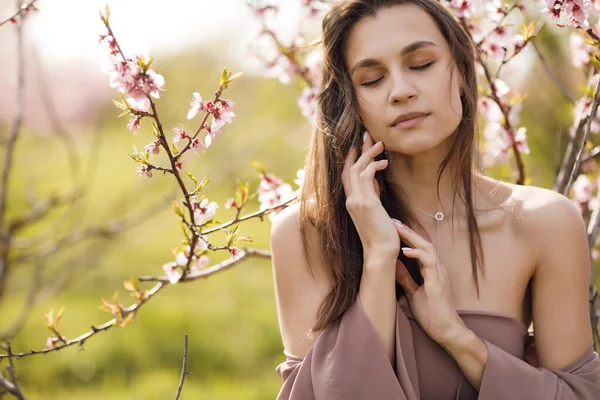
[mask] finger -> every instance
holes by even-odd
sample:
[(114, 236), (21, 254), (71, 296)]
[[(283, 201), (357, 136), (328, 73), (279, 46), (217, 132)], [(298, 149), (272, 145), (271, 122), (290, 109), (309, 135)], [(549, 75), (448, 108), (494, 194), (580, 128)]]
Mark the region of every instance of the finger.
[(362, 154), (354, 164), (350, 170), (353, 171), (357, 174), (361, 172), (367, 167), (369, 163), (373, 161), (375, 157), (383, 151), (384, 147), (383, 142), (379, 141)]
[(409, 298), (420, 288), (415, 282), (404, 264), (400, 260), (396, 260), (396, 280), (402, 287)]
[(360, 174), (360, 178), (364, 181), (362, 182), (369, 183), (373, 188), (373, 182), (375, 174), (378, 171), (386, 168), (388, 164), (388, 160), (381, 160), (377, 161), (372, 161)]
[(358, 150), (356, 146), (352, 146), (349, 151), (344, 163), (344, 166), (341, 175), (342, 184), (343, 184), (346, 196), (346, 197), (350, 196), (351, 188), (350, 169), (355, 163), (358, 156)]
[(395, 222), (394, 224), (396, 227), (400, 237), (406, 240), (411, 243), (414, 248), (420, 249), (431, 255), (435, 256), (435, 250), (433, 244), (404, 224), (399, 224)]
[(361, 154), (363, 154), (367, 152), (374, 144), (374, 142), (368, 131), (365, 131), (363, 135), (363, 141)]
[(429, 268), (437, 268), (437, 260), (433, 257), (427, 252), (421, 249), (415, 248), (406, 247), (402, 247), (402, 251), (407, 257), (411, 258), (418, 259), (424, 267)]

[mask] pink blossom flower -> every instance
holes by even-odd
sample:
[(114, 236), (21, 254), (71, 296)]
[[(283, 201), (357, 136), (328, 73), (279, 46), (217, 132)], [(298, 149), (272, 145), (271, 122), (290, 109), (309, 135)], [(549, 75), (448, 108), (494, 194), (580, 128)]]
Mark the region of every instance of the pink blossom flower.
[(163, 265), (162, 268), (170, 283), (172, 284), (176, 284), (182, 276), (182, 272), (180, 268), (177, 263), (173, 262), (168, 262)]
[(454, 10), (457, 17), (462, 18), (460, 17), (470, 18), (473, 16), (474, 8), (474, 0), (451, 0), (449, 5), (452, 10)]
[(220, 103), (223, 110), (223, 111), (227, 112), (232, 111), (235, 105), (235, 104), (233, 101), (224, 99), (220, 99)]
[(152, 174), (151, 169), (148, 165), (144, 164), (141, 164), (136, 170), (140, 175), (142, 177), (146, 176), (147, 177), (152, 177)]
[(164, 91), (164, 87), (165, 81), (163, 76), (150, 69), (146, 72), (145, 87), (145, 93), (146, 93), (157, 99), (160, 98), (160, 91)]
[(127, 128), (135, 134), (139, 133), (141, 117), (140, 116), (136, 116), (130, 120), (127, 126)]
[(196, 151), (200, 151), (204, 149), (205, 148), (204, 145), (199, 138), (193, 138), (195, 139), (191, 139), (191, 144), (192, 148)]
[(313, 87), (320, 87), (322, 79), (323, 59), (323, 49), (319, 47), (319, 48), (313, 51), (308, 55), (304, 61), (304, 66), (306, 75), (310, 81)]
[[(279, 178), (271, 174), (262, 174), (258, 190), (258, 198), (260, 205), (259, 209), (262, 211), (266, 209), (271, 208), (292, 198), (295, 194), (290, 185), (284, 182)], [(286, 207), (281, 207), (272, 211), (269, 215), (270, 220), (273, 221), (274, 217)]]
[(309, 87), (305, 87), (298, 99), (298, 104), (304, 117), (308, 119), (313, 126), (315, 123), (315, 114), (317, 107), (317, 102), (318, 90)]
[[(48, 337), (46, 341), (46, 346), (47, 348), (54, 349), (59, 342), (61, 342), (61, 339), (57, 338), (59, 337)], [(63, 336), (62, 340), (67, 340), (64, 337)]]
[(155, 141), (145, 146), (145, 150), (146, 150), (153, 154), (159, 154), (160, 148), (160, 143), (157, 141)]
[(504, 96), (510, 92), (510, 88), (509, 87), (503, 80), (497, 79), (493, 81), (493, 85), (497, 95), (500, 97)]
[(239, 258), (241, 255), (241, 250), (235, 247), (231, 247), (227, 249), (234, 260)]
[(230, 198), (228, 199), (227, 199), (224, 205), (225, 210), (226, 209), (229, 209), (237, 206), (235, 201), (234, 198)]
[(580, 204), (586, 204), (592, 199), (593, 185), (587, 175), (581, 174), (577, 178), (574, 182), (572, 187), (573, 193), (573, 201)]
[[(180, 266), (183, 267), (185, 267), (186, 266), (188, 261), (188, 257), (186, 253), (182, 252), (180, 252), (176, 255), (175, 259), (175, 263)], [(188, 251), (189, 253), (189, 246), (187, 246)]]
[(196, 262), (192, 265), (191, 269), (192, 273), (200, 270), (208, 266), (210, 262), (210, 258), (207, 256), (202, 255), (198, 258)]
[(305, 169), (299, 169), (297, 172), (297, 177), (294, 181), (295, 184), (298, 185), (299, 189), (300, 190), (304, 184), (305, 180)]
[[(512, 146), (512, 142), (509, 134), (500, 122), (493, 121), (495, 122), (488, 122), (484, 130), (484, 136), (486, 140), (484, 148), (485, 150), (483, 161), (486, 166), (491, 166), (506, 160), (510, 151)], [(529, 154), (530, 152), (527, 141), (525, 127), (520, 127), (514, 134), (514, 139), (517, 150), (523, 154)]]
[(180, 141), (189, 137), (183, 126), (177, 126), (172, 130), (175, 135), (173, 139), (173, 143), (177, 143)]
[(174, 162), (176, 169), (181, 170), (182, 170), (182, 161), (179, 160)]
[(588, 24), (587, 19), (592, 10), (592, 4), (590, 0), (545, 0), (545, 8), (541, 11), (551, 16), (552, 19), (556, 21), (557, 25), (562, 26), (567, 25), (571, 27), (587, 27)]
[(570, 49), (572, 56), (571, 58), (574, 66), (580, 68), (588, 64), (591, 60), (591, 54), (595, 49), (595, 47), (587, 43), (584, 38), (580, 34), (576, 33), (572, 33), (569, 38)]
[(212, 218), (216, 213), (216, 209), (220, 206), (215, 202), (209, 202), (209, 200), (205, 198), (199, 203), (197, 197), (194, 196), (191, 198), (192, 208), (194, 212), (195, 225), (201, 225)]
[(199, 111), (204, 111), (205, 107), (201, 96), (198, 92), (194, 92), (192, 101), (190, 103), (190, 110), (188, 111), (187, 118), (188, 120), (193, 118)]

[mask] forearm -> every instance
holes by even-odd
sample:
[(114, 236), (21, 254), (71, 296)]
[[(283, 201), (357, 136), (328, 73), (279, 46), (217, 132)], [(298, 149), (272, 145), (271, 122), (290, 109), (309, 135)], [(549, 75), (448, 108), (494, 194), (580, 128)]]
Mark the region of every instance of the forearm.
[(488, 354), (486, 345), (475, 333), (463, 325), (462, 327), (457, 328), (457, 333), (453, 335), (454, 338), (447, 343), (441, 346), (451, 355), (466, 378), (478, 392), (479, 391), (486, 364), (488, 359)]
[(360, 300), (367, 316), (374, 328), (383, 346), (387, 356), (394, 366), (395, 354), (395, 338), (396, 306), (397, 308), (395, 289), (395, 260), (383, 257), (376, 258), (365, 259), (359, 291)]

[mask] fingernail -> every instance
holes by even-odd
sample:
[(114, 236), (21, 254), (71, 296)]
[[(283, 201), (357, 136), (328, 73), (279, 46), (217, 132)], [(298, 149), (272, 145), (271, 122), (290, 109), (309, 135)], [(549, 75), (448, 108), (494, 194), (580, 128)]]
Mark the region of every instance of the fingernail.
[(395, 224), (400, 227), (402, 226), (402, 224), (399, 220), (392, 218), (392, 220), (394, 223)]
[(363, 142), (366, 142), (368, 138), (368, 133), (366, 130), (363, 135)]
[(407, 247), (403, 247), (400, 249), (404, 252), (409, 252), (413, 250), (412, 248)]

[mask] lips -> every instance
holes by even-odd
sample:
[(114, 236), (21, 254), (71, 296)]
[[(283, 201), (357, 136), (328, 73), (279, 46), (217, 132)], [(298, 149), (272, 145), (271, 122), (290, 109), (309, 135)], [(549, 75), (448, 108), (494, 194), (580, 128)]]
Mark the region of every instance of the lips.
[(429, 114), (421, 112), (411, 112), (409, 113), (403, 114), (398, 117), (392, 122), (391, 127), (399, 129), (406, 129), (414, 127), (420, 124)]

